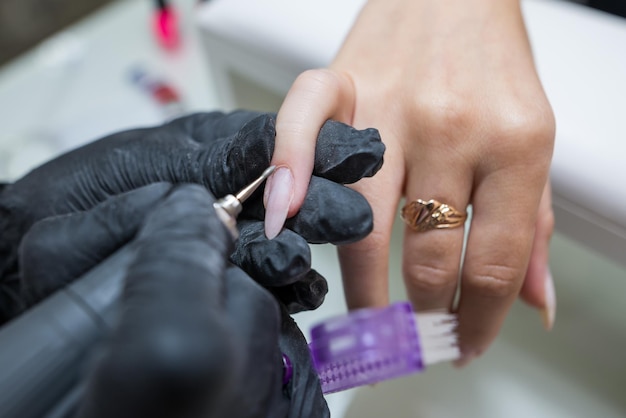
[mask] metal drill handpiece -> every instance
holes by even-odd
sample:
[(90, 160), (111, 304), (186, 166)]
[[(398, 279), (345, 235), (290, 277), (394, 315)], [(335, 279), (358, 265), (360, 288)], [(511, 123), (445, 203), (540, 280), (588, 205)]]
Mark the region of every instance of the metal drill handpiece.
[(256, 179), (237, 193), (236, 195), (229, 194), (221, 198), (214, 203), (214, 207), (218, 215), (222, 221), (229, 229), (235, 238), (238, 236), (236, 225), (236, 218), (242, 210), (242, 203), (251, 196), (256, 189), (273, 173), (277, 166), (270, 166)]

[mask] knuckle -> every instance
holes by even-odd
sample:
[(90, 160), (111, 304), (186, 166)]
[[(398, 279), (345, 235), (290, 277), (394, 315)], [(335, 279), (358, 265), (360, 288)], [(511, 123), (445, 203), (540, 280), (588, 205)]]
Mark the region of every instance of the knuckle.
[[(413, 106), (409, 111), (413, 115), (419, 115), (419, 129), (423, 131), (430, 137), (437, 137), (439, 146), (444, 145), (455, 149), (462, 144), (475, 150), (476, 143), (480, 145), (476, 150), (481, 151), (487, 145), (490, 150), (489, 154), (499, 159), (502, 155), (511, 156), (519, 155), (523, 158), (530, 158), (534, 161), (540, 156), (546, 159), (550, 157), (555, 135), (555, 120), (553, 112), (549, 104), (530, 104), (517, 100), (503, 99), (495, 105), (487, 105), (475, 100), (469, 100), (452, 93), (427, 92), (413, 99)], [(469, 141), (468, 138), (475, 138), (477, 141)]]
[(445, 265), (440, 265), (420, 263), (405, 263), (403, 269), (406, 285), (410, 288), (417, 292), (433, 293), (441, 291), (456, 283), (458, 273), (458, 269)]
[(529, 106), (518, 103), (513, 104), (504, 104), (495, 112), (491, 116), (488, 139), (493, 146), (493, 155), (497, 158), (506, 155), (508, 159), (516, 156), (521, 162), (533, 164), (540, 162), (547, 163), (551, 157), (555, 134), (555, 127), (554, 116), (550, 107), (543, 108), (539, 106)]
[(477, 270), (469, 274), (466, 280), (466, 284), (480, 292), (485, 297), (497, 299), (506, 299), (518, 293), (520, 283), (521, 273), (519, 269), (507, 265), (487, 264), (482, 266)]
[(502, 138), (510, 138), (516, 140), (521, 140), (526, 147), (529, 142), (540, 147), (549, 145), (553, 142), (555, 134), (555, 126), (551, 112), (539, 111), (541, 110), (525, 107), (514, 107), (498, 114), (494, 121), (494, 134)]
[(299, 89), (316, 93), (332, 91), (339, 91), (343, 85), (343, 81), (338, 73), (328, 69), (313, 69), (311, 70), (307, 70), (300, 74), (296, 79), (294, 86)]
[(415, 108), (411, 111), (419, 115), (424, 125), (429, 129), (442, 129), (448, 132), (452, 132), (468, 128), (472, 123), (474, 111), (470, 105), (465, 101), (460, 100), (452, 94), (447, 94), (439, 92), (436, 94), (424, 94), (419, 96), (415, 102)]

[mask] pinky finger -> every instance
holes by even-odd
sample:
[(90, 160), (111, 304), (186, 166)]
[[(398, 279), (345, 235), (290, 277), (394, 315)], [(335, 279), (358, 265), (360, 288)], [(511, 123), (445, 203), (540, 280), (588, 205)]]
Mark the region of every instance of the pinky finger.
[(553, 327), (556, 314), (556, 297), (553, 279), (549, 266), (549, 246), (554, 227), (554, 216), (551, 201), (551, 189), (549, 181), (545, 187), (542, 196), (537, 217), (535, 233), (531, 255), (523, 286), (520, 295), (523, 300), (530, 305), (540, 309), (545, 329), (549, 330)]

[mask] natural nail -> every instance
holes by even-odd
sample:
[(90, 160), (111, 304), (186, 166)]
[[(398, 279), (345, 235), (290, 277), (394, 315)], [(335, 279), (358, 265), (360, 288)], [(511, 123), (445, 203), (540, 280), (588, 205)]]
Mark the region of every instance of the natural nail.
[(290, 170), (285, 167), (279, 167), (268, 180), (265, 190), (264, 197), (266, 210), (265, 219), (265, 233), (268, 239), (272, 239), (279, 234), (287, 217), (289, 207), (293, 198), (293, 177)]
[(556, 309), (556, 296), (554, 283), (552, 275), (548, 269), (546, 276), (545, 283), (544, 282), (545, 290), (545, 305), (541, 312), (542, 317), (545, 329), (549, 331), (553, 326), (555, 321)]

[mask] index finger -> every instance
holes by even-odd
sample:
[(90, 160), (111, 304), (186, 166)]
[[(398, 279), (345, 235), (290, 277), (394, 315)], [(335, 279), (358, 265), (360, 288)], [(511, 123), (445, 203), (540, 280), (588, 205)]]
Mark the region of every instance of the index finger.
[(277, 115), (275, 148), (271, 163), (279, 168), (267, 181), (264, 200), (267, 209), (266, 218), (266, 234), (270, 239), (278, 234), (286, 218), (294, 215), (302, 205), (311, 175), (313, 171), (316, 139), (323, 124), (329, 119), (333, 119), (350, 124), (354, 108), (355, 94), (353, 84), (347, 76), (328, 69), (318, 69), (304, 72), (296, 80), (290, 89)]

